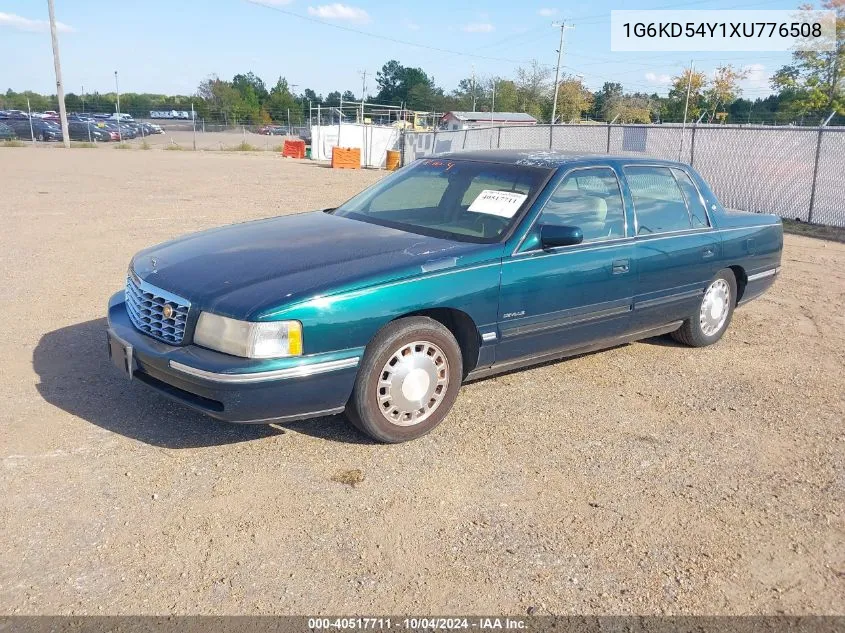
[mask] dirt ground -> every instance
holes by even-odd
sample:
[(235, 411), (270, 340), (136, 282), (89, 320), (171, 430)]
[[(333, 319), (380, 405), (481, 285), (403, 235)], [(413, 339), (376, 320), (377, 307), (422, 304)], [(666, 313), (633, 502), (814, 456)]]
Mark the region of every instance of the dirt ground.
[(108, 296), (122, 287), (129, 256), (142, 247), (202, 228), (335, 204), (384, 175), (380, 171), (334, 171), (314, 163), (284, 160), (272, 153), (0, 149), (0, 320), (5, 328), (0, 343), (0, 612), (7, 614), (177, 613), (254, 614), (525, 614), (532, 606), (537, 614), (844, 614), (845, 605), (845, 244), (787, 235), (782, 274), (769, 294), (739, 310), (722, 343), (696, 351), (655, 339), (466, 385), (447, 420), (429, 437), (395, 447), (369, 443), (340, 416), (277, 427), (241, 427), (213, 421), (125, 381), (106, 359), (103, 317)]

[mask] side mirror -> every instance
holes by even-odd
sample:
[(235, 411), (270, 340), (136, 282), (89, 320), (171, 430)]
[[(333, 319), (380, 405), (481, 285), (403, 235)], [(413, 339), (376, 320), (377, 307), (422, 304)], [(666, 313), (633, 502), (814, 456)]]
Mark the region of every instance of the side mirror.
[(579, 244), (583, 241), (583, 234), (581, 228), (574, 226), (568, 226), (548, 224), (541, 226), (540, 235), (540, 239), (541, 243), (544, 248), (549, 248)]

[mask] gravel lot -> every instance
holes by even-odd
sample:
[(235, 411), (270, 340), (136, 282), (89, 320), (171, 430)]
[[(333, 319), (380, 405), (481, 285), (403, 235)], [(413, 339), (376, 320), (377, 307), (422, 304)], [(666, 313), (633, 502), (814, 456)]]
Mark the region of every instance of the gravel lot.
[[(121, 287), (128, 260), (137, 249), (198, 229), (337, 203), (385, 174), (377, 171), (335, 171), (314, 163), (284, 160), (272, 153), (117, 151), (104, 147), (93, 150), (0, 149), (0, 278), (2, 282), (0, 356), (0, 559), (0, 612), (30, 614), (143, 613), (298, 614), (507, 613), (672, 614), (845, 613), (845, 244), (788, 235), (782, 275), (770, 293), (738, 312), (724, 340), (711, 348), (692, 351), (660, 338), (466, 385), (451, 416), (432, 435), (398, 447), (370, 444), (339, 416), (278, 427), (240, 427), (212, 421), (124, 381), (106, 360), (103, 317), (108, 296)], [(334, 480), (355, 468), (364, 476), (354, 487)]]

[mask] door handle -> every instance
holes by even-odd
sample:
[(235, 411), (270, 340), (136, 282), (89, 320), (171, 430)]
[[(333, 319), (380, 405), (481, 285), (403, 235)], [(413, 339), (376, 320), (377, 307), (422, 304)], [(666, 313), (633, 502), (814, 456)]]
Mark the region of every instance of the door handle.
[(707, 248), (703, 249), (702, 254), (703, 258), (706, 259), (713, 257), (715, 254), (715, 249), (711, 247), (705, 247)]
[(629, 272), (630, 268), (629, 259), (621, 259), (619, 260), (614, 260), (612, 263), (612, 274), (623, 274)]

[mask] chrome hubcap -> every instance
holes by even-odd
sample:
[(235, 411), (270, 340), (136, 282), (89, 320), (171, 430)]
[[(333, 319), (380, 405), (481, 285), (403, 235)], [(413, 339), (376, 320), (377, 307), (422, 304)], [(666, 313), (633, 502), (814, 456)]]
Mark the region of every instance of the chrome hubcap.
[(449, 384), (449, 366), (447, 357), (438, 345), (425, 341), (416, 341), (405, 345), (393, 353), (381, 371), (377, 387), (377, 395), (382, 415), (391, 423), (402, 426), (411, 426), (420, 423), (429, 417), (443, 401)]
[(707, 289), (703, 298), (700, 310), (700, 325), (703, 332), (706, 336), (711, 336), (717, 333), (723, 328), (730, 310), (730, 288), (727, 282), (722, 279), (716, 279)]

